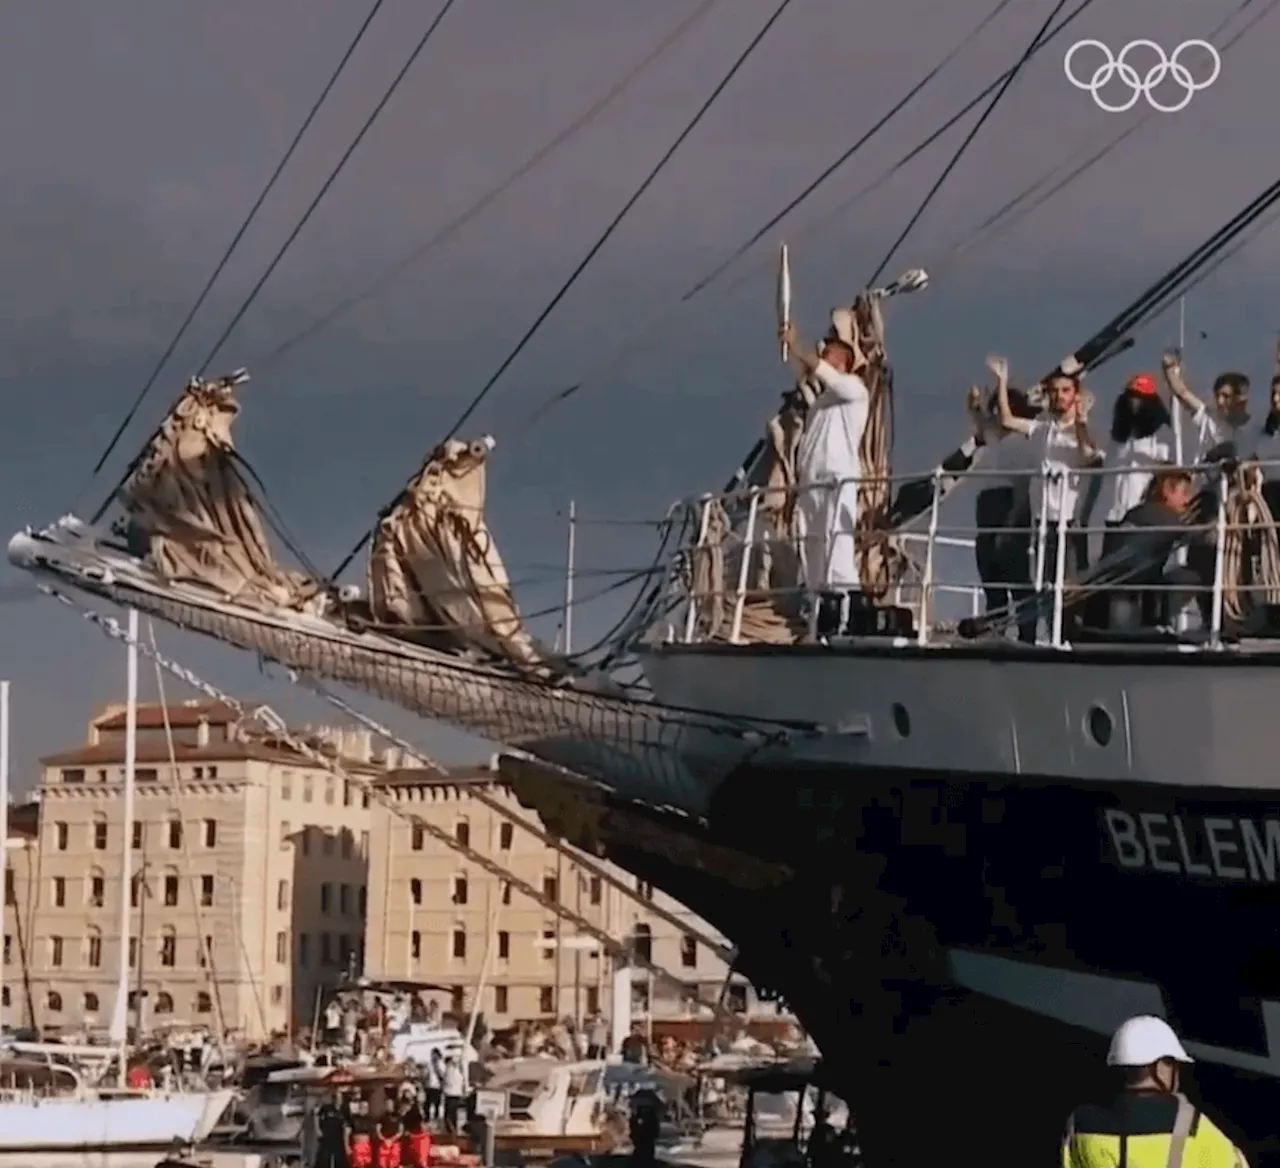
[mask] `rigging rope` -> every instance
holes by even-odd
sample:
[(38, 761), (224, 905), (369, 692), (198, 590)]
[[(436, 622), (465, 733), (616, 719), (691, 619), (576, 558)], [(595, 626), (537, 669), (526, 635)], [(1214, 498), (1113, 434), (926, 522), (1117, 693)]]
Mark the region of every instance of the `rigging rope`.
[[(253, 303), (259, 293), (318, 207), (394, 94), (456, 0), (446, 0), (443, 5), (380, 100), (366, 120), (261, 277), (254, 286), (199, 368), (197, 376), (202, 376)], [(152, 435), (99, 509), (92, 522), (98, 522), (116, 493), (140, 463), (158, 430)]]
[(850, 147), (715, 269), (696, 283), (680, 300), (688, 301), (717, 279), (840, 168), (846, 163), (915, 97), (1003, 12), (1012, 0), (1001, 0), (994, 9), (926, 74), (885, 114)]
[(213, 287), (299, 146), (302, 140), (351, 59), (385, 0), (375, 0), (364, 20), (317, 99), (313, 104), (272, 174), (248, 212), (174, 336), (156, 363), (143, 387), (136, 397), (96, 463), (88, 481), (78, 494), (78, 500), (103, 467), (155, 384), (159, 376), (209, 295)]
[(384, 290), (438, 247), (450, 239), (578, 133), (590, 125), (640, 76), (657, 60), (680, 40), (719, 0), (705, 0), (669, 33), (604, 95), (517, 168), (464, 211), (405, 257), (383, 272), (358, 292), (344, 300), (250, 365), (256, 370), (269, 367), (299, 344), (315, 335), (352, 309)]
[[(507, 369), (516, 359), (634, 206), (656, 179), (667, 163), (697, 126), (793, 0), (782, 1), (739, 56), (721, 81), (600, 236), (592, 247), (495, 372), (478, 392), (444, 437), (446, 442), (465, 424)], [(376, 522), (366, 532), (330, 576), (330, 581), (335, 581), (369, 541), (376, 527)], [(403, 499), (403, 490), (390, 505), (381, 512), (379, 519), (384, 518)]]
[(867, 286), (872, 286), (885, 270), (910, 232), (915, 226), (989, 118), (1013, 82), (1047, 35), (1053, 21), (1066, 4), (1066, 0), (1057, 0), (1053, 9), (1014, 67), (1009, 71), (982, 113), (902, 231), (891, 246), (867, 282)]

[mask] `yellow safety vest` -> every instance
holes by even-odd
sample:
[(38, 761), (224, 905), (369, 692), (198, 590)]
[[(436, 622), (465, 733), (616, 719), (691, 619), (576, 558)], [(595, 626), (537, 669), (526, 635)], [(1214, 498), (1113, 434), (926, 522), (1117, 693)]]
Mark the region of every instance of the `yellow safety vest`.
[(1087, 1105), (1077, 1108), (1069, 1120), (1062, 1150), (1062, 1168), (1248, 1168), (1245, 1158), (1222, 1131), (1183, 1096), (1139, 1091), (1123, 1093), (1111, 1106)]

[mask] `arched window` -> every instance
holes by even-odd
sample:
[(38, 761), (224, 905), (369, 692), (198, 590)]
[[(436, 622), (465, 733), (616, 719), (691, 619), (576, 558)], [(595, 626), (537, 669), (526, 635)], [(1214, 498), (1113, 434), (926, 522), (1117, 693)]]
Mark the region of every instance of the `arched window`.
[(462, 847), (469, 847), (470, 839), (470, 832), (469, 823), (466, 818), (460, 818), (455, 825), (455, 839)]
[(105, 903), (105, 876), (101, 869), (95, 867), (90, 870), (86, 891), (88, 904), (93, 907), (103, 907)]
[(210, 994), (204, 991), (199, 991), (196, 996), (195, 1007), (197, 1013), (204, 1014), (212, 1012), (212, 1002)]
[(49, 991), (47, 998), (47, 1007), (50, 1012), (56, 1013), (60, 1013), (63, 1008), (62, 996), (56, 991)]
[(100, 1008), (100, 1001), (97, 993), (90, 991), (83, 994), (83, 1013), (87, 1016), (97, 1014)]
[(173, 1013), (174, 1005), (173, 998), (169, 993), (161, 991), (156, 995), (154, 1010), (155, 1014), (169, 1014)]
[(100, 851), (106, 850), (108, 838), (108, 827), (105, 814), (99, 812), (94, 814), (92, 834), (94, 849)]
[(646, 924), (637, 924), (634, 929), (633, 942), (633, 951), (638, 959), (648, 962), (652, 962), (652, 929)]
[(91, 968), (100, 968), (103, 960), (103, 945), (101, 933), (98, 929), (90, 927), (86, 936), (86, 964)]
[(176, 965), (176, 945), (177, 941), (175, 929), (167, 925), (162, 931), (160, 949), (160, 966), (171, 968)]

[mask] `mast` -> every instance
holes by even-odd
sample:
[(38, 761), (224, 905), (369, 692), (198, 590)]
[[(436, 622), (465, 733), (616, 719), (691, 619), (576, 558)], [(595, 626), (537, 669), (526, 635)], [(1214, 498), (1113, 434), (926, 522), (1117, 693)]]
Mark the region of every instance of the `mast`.
[[(1175, 448), (1175, 461), (1178, 466), (1184, 465), (1184, 448), (1181, 403), (1177, 397), (1173, 395), (1172, 404), (1172, 425)], [(1179, 297), (1179, 325), (1178, 352), (1180, 357), (1185, 355), (1185, 338), (1186, 310), (1185, 295)]]
[[(0, 894), (0, 936), (7, 936), (7, 914), (9, 895), (8, 816), (10, 788), (9, 760), (10, 756), (10, 682), (3, 679), (0, 683), (0, 870), (3, 890)], [(4, 982), (4, 960), (0, 957), (0, 1001), (2, 1001)], [(3, 1032), (3, 1010), (0, 1006), (0, 1032)]]
[(121, 1087), (126, 1086), (128, 1046), (127, 1035), (132, 872), (132, 829), (136, 772), (139, 616), (136, 609), (130, 608), (128, 613), (125, 778), (122, 836), (122, 871), (120, 885), (120, 933), (117, 996), (112, 1021), (112, 1038), (118, 1046), (119, 1082)]
[(572, 654), (574, 585), (576, 550), (576, 501), (570, 500), (568, 511), (568, 522), (565, 597), (565, 611), (563, 627), (564, 635), (563, 653), (566, 658)]

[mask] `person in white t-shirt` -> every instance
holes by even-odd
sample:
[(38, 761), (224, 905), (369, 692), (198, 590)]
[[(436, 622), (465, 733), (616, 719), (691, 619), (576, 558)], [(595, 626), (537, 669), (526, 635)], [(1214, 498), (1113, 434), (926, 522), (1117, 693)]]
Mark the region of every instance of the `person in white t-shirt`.
[(1191, 461), (1201, 463), (1217, 461), (1225, 457), (1243, 460), (1255, 457), (1258, 429), (1250, 415), (1249, 406), (1250, 380), (1241, 372), (1224, 372), (1215, 379), (1212, 389), (1212, 404), (1205, 403), (1188, 388), (1181, 365), (1181, 358), (1175, 351), (1163, 356), (1162, 367), (1164, 377), (1172, 393), (1191, 415), (1194, 439)]
[(1264, 477), (1263, 493), (1273, 518), (1280, 520), (1280, 340), (1276, 347), (1275, 370), (1271, 379), (1269, 409), (1258, 434), (1255, 446), (1255, 456), (1262, 465)]
[(1105, 455), (1105, 466), (1117, 474), (1097, 480), (1109, 502), (1105, 520), (1108, 529), (1103, 538), (1102, 553), (1104, 558), (1120, 547), (1123, 541), (1118, 529), (1127, 514), (1144, 501), (1155, 469), (1173, 463), (1175, 456), (1171, 417), (1167, 407), (1159, 395), (1154, 377), (1148, 374), (1138, 374), (1131, 378), (1115, 402), (1108, 448)]
[(858, 489), (861, 467), (859, 450), (869, 417), (870, 397), (868, 387), (854, 369), (863, 362), (855, 347), (835, 338), (826, 341), (821, 348), (802, 345), (793, 327), (786, 325), (781, 335), (797, 365), (824, 387), (809, 408), (796, 456), (797, 508), (802, 534), (802, 560), (806, 585), (813, 592), (849, 592), (861, 586), (854, 541), (858, 512)]
[[(1060, 520), (1069, 528), (1077, 527), (1083, 482), (1082, 469), (1101, 463), (1101, 455), (1089, 435), (1082, 409), (1078, 367), (1060, 368), (1045, 381), (1048, 411), (1034, 420), (1017, 417), (1009, 399), (1008, 362), (1002, 357), (988, 358), (988, 366), (997, 379), (997, 407), (1000, 424), (1007, 432), (1024, 435), (1031, 443), (1031, 464), (1040, 466), (1042, 474), (1031, 481), (1030, 496), (1033, 556), (1040, 561), (1031, 579), (1043, 589), (1052, 589), (1056, 577), (1057, 555), (1057, 530)], [(1071, 578), (1087, 568), (1087, 537), (1075, 530), (1067, 532), (1064, 578)], [(1019, 619), (1019, 639), (1026, 643), (1035, 643), (1039, 612), (1037, 605), (1026, 605)], [(1042, 521), (1046, 530), (1042, 555), (1036, 557), (1035, 550), (1040, 548), (1039, 531)]]

